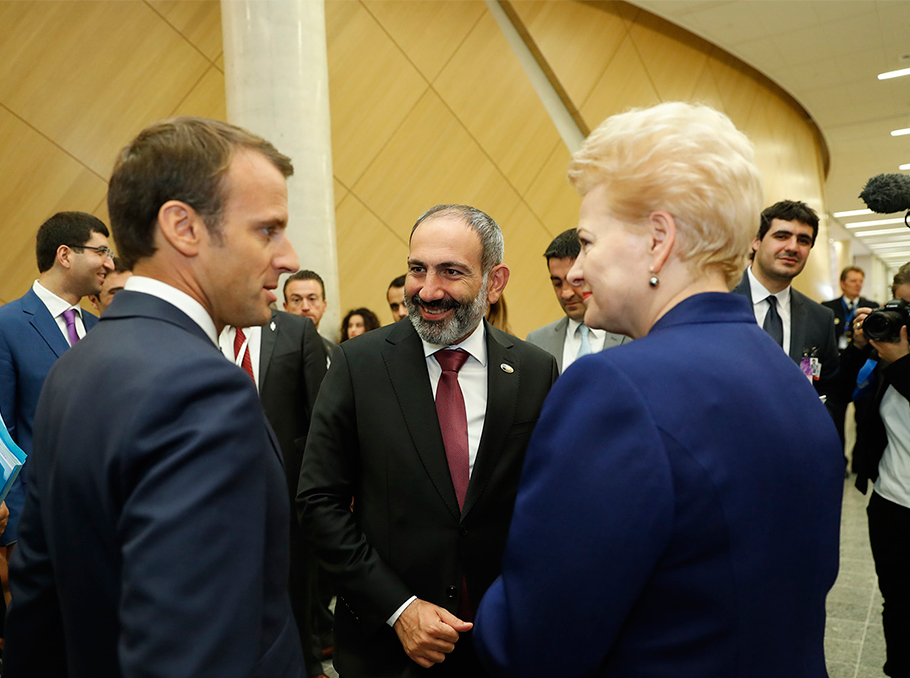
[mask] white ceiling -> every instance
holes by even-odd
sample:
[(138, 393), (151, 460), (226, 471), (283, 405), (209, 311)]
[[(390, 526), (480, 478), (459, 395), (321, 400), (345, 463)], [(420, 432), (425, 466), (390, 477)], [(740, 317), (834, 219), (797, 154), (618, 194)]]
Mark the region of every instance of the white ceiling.
[[(880, 73), (910, 67), (910, 0), (631, 0), (635, 4), (678, 25), (728, 51), (762, 73), (782, 87), (806, 109), (822, 131), (830, 152), (830, 170), (827, 182), (827, 205), (830, 213), (866, 208), (858, 196), (868, 178), (881, 173), (898, 173), (900, 165), (910, 163), (910, 136), (890, 137), (892, 129), (910, 128), (910, 76), (880, 81), (875, 77)], [(846, 223), (886, 218), (883, 214), (829, 220), (831, 238), (842, 239), (875, 227), (846, 231)], [(894, 242), (906, 234), (870, 238), (853, 238), (853, 253), (867, 253), (866, 243)], [(894, 262), (881, 251), (875, 253), (890, 265)], [(898, 254), (897, 265), (910, 259), (910, 255)], [(910, 252), (910, 230), (905, 237)]]

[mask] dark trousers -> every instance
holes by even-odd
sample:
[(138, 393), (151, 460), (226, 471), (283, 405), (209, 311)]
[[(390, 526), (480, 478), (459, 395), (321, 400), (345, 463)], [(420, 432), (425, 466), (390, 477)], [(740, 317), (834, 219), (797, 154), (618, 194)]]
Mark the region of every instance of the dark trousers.
[(882, 616), (887, 658), (883, 673), (894, 678), (910, 678), (910, 508), (904, 507), (885, 499), (873, 491), (867, 510), (869, 525), (870, 542), (880, 589), (884, 601)]

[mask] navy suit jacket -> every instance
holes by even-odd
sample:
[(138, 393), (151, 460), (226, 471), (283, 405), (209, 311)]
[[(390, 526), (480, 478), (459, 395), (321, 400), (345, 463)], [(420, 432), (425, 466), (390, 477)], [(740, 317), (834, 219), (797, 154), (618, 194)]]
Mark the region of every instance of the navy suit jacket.
[(527, 678), (556, 675), (739, 678), (798, 675), (804, 678), (825, 678), (825, 597), (836, 578), (839, 556), (839, 524), (843, 477), (842, 451), (835, 428), (808, 381), (757, 324), (749, 304), (736, 294), (708, 293), (687, 298), (662, 317), (646, 336), (623, 346), (582, 358), (562, 375), (550, 393), (527, 452), (500, 579), (491, 586), (478, 610), (474, 634), (477, 651), (494, 675)]
[(150, 295), (127, 291), (118, 293), (97, 327), (59, 360), (48, 375), (37, 410), (31, 480), (9, 576), (14, 599), (7, 616), (3, 674), (9, 678), (123, 676), (178, 677), (301, 677), (303, 673), (299, 642), (287, 595), (289, 507), (279, 449), (248, 375), (230, 363), (197, 324), (171, 304)]
[[(842, 334), (847, 330), (846, 326), (846, 310), (844, 306), (844, 297), (842, 296), (835, 299), (823, 302), (821, 305), (831, 309), (834, 314), (835, 332), (835, 337), (838, 342)], [(855, 309), (864, 308), (876, 308), (880, 305), (876, 302), (862, 297), (858, 297)]]
[[(69, 347), (56, 321), (33, 290), (29, 290), (24, 296), (0, 307), (0, 411), (13, 439), (27, 455), (31, 455), (35, 412), (42, 387), (47, 374), (56, 361)], [(29, 464), (27, 462), (6, 499), (10, 514), (9, 522), (0, 543), (9, 543), (16, 540), (18, 523), (25, 497)], [(86, 333), (98, 322), (98, 318), (82, 309), (81, 314)]]

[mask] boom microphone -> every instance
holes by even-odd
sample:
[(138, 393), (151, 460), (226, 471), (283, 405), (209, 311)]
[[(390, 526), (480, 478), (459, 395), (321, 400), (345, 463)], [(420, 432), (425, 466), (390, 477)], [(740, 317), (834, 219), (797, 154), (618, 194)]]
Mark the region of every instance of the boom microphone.
[(869, 179), (859, 197), (863, 199), (869, 209), (874, 212), (887, 214), (897, 212), (910, 210), (910, 176), (902, 174), (890, 173), (892, 174), (881, 174)]

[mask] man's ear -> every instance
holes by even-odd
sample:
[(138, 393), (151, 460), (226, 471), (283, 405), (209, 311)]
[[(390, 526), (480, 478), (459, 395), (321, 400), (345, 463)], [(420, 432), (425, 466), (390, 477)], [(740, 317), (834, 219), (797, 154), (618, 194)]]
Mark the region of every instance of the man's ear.
[(652, 212), (649, 216), (647, 223), (651, 261), (651, 271), (656, 274), (660, 272), (674, 248), (677, 234), (675, 219), (669, 212), (662, 210)]
[(158, 223), (161, 235), (172, 248), (187, 257), (197, 256), (203, 236), (202, 232), (206, 227), (202, 219), (191, 206), (184, 202), (175, 200), (169, 200), (160, 207), (158, 215)]
[(489, 275), (488, 303), (495, 303), (501, 296), (508, 282), (510, 275), (510, 270), (506, 264), (499, 264), (493, 268)]
[(87, 295), (88, 300), (89, 300), (96, 311), (100, 311), (99, 303), (98, 300), (98, 296), (94, 295)]
[(55, 259), (55, 264), (60, 264), (63, 268), (68, 270), (72, 267), (74, 252), (68, 245), (60, 245), (57, 249)]

